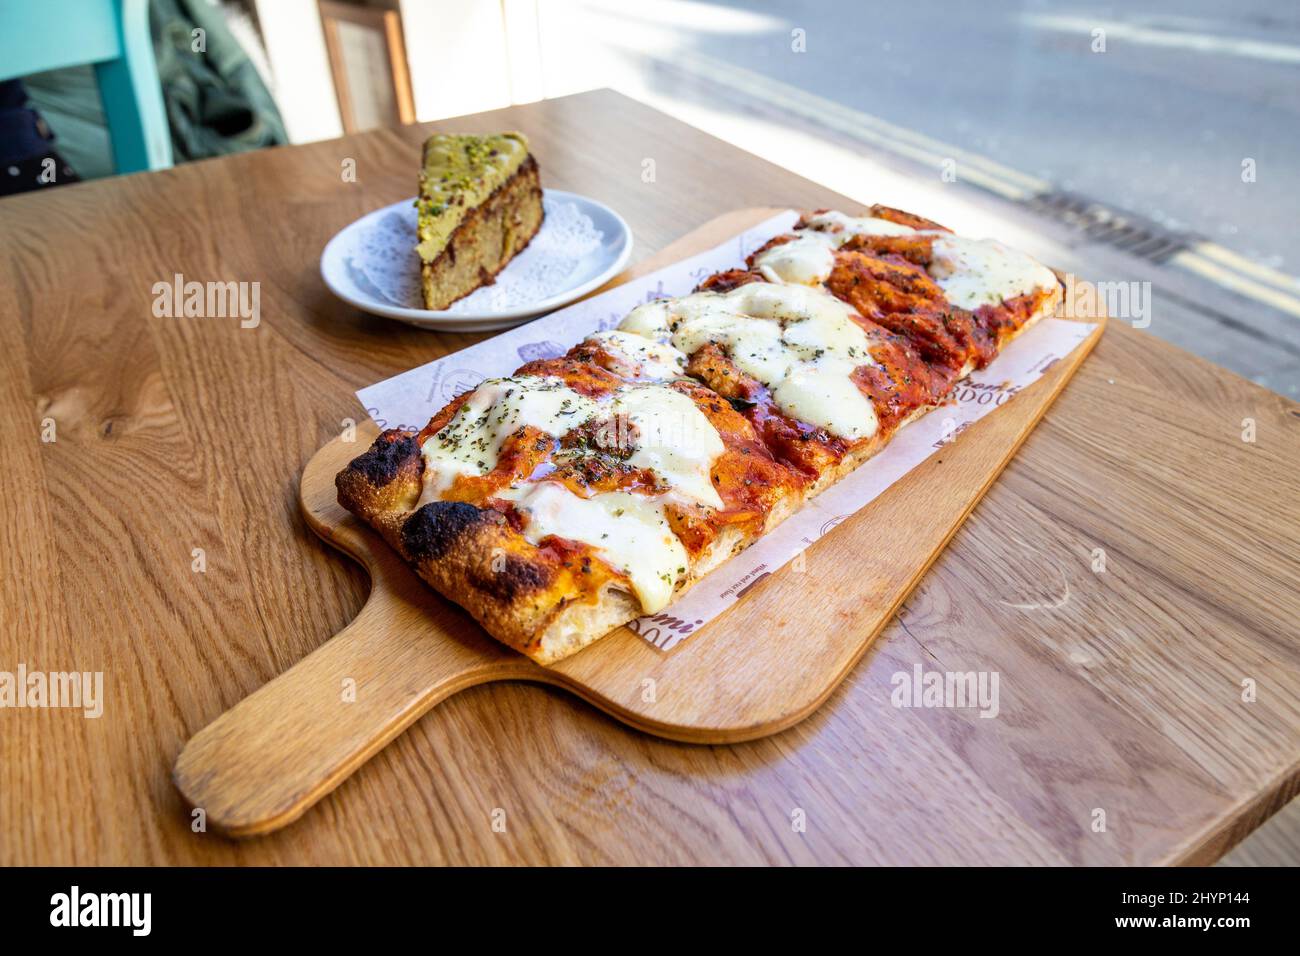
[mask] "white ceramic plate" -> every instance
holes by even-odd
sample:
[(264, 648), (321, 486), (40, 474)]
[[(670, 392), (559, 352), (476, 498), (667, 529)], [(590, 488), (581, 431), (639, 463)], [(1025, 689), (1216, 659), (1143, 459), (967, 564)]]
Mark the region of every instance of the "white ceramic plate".
[[(387, 294), (368, 278), (367, 268), (372, 262), (362, 262), (360, 257), (374, 255), (363, 247), (363, 240), (382, 231), (381, 222), (395, 223), (394, 215), (413, 223), (413, 197), (374, 211), (348, 225), (330, 240), (321, 256), (321, 274), (328, 288), (339, 298), (366, 312), (403, 321), (421, 328), (446, 331), (487, 331), (507, 328), (567, 304), (596, 289), (621, 271), (632, 254), (632, 233), (624, 220), (610, 208), (590, 198), (563, 191), (544, 189), (546, 218), (536, 237), (498, 276), (497, 284), (508, 289), (507, 282), (525, 271), (534, 276), (538, 267), (557, 264), (554, 254), (550, 263), (543, 261), (548, 246), (555, 249), (554, 235), (546, 235), (553, 222), (566, 218), (571, 222), (574, 210), (588, 218), (599, 234), (581, 254), (562, 261), (559, 273), (551, 268), (548, 283), (529, 283), (530, 287), (545, 288), (545, 294), (527, 301), (502, 302), (501, 290), (485, 287), (456, 303), (448, 310), (433, 311), (402, 304), (394, 289)], [(556, 211), (567, 205), (573, 206), (557, 218)], [(416, 256), (412, 244), (410, 255), (413, 264)]]

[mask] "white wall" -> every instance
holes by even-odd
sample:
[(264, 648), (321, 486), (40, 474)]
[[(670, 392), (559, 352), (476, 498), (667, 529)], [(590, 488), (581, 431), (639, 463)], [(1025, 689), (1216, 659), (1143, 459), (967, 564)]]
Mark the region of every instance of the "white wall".
[[(539, 30), (539, 0), (399, 0), (417, 119), (422, 122), (539, 100), (543, 94), (543, 71)], [(316, 0), (254, 0), (274, 79), (274, 92), (292, 143), (308, 142), (343, 135)]]
[(291, 142), (300, 143), (342, 136), (342, 128), (316, 0), (255, 0), (255, 6), (274, 80), (273, 92)]
[(501, 0), (401, 0), (400, 4), (417, 119), (426, 121), (503, 107), (511, 103), (511, 77)]

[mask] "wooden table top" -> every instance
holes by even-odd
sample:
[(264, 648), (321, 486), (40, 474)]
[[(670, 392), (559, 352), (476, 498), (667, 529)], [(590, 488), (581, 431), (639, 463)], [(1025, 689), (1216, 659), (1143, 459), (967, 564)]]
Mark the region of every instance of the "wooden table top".
[[(789, 731), (751, 744), (705, 747), (665, 742), (629, 729), (562, 692), (518, 683), (474, 687), (441, 704), (294, 826), (247, 843), (196, 832), (168, 774), (187, 737), (341, 629), (365, 601), (365, 573), (312, 535), (295, 506), (301, 466), (359, 410), (353, 390), (474, 342), (475, 336), (430, 334), (359, 313), (330, 297), (317, 273), (326, 240), (361, 213), (413, 194), (421, 126), (220, 159), (0, 201), (0, 402), (5, 466), (0, 587), (0, 671), (103, 671), (105, 712), (96, 720), (67, 709), (0, 709), (0, 864), (689, 863), (1208, 863), (1265, 819), (1300, 788), (1300, 406), (1117, 321), (871, 651), (818, 713)], [(843, 198), (611, 92), (597, 92), (446, 122), (444, 129), (527, 131), (548, 184), (609, 202), (634, 228), (638, 259), (726, 210), (750, 205), (850, 206)], [(998, 672), (1001, 714), (988, 721), (971, 710), (893, 708), (891, 676), (919, 664), (927, 670)], [(260, 281), (261, 322), (153, 316), (154, 286), (180, 273), (188, 280)], [(1042, 728), (1065, 720), (1072, 744), (1045, 752)], [(643, 181), (643, 159), (655, 160), (654, 182)], [(356, 183), (340, 174), (355, 159)]]

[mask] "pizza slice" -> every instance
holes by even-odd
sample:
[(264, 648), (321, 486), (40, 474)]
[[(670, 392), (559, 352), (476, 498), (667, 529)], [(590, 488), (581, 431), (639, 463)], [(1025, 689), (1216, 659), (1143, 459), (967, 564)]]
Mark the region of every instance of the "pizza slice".
[(792, 233), (775, 238), (749, 257), (746, 269), (719, 273), (706, 279), (693, 295), (640, 306), (619, 326), (688, 351), (690, 373), (734, 402), (747, 403), (748, 414), (773, 454), (811, 477), (813, 494), (839, 479), (881, 448), (898, 428), (946, 400), (958, 380), (989, 363), (1005, 344), (1057, 309), (1063, 295), (1053, 272), (1029, 257), (991, 240), (968, 240), (927, 219), (877, 205), (864, 217), (851, 217), (825, 210), (803, 217)]
[[(614, 350), (619, 336), (607, 336), (578, 347), (569, 357), (529, 362), (510, 377), (489, 380), (449, 403), (418, 436), (390, 430), (337, 477), (340, 503), (373, 525), (429, 584), (470, 611), (494, 637), (545, 664), (560, 659), (631, 619), (664, 608), (673, 597), (797, 508), (807, 482), (769, 454), (747, 419), (706, 387), (683, 376), (681, 355), (647, 342), (642, 354)], [(584, 360), (598, 347), (605, 365)]]
[(927, 362), (956, 370), (960, 375), (987, 364), (1007, 341), (1056, 309), (1063, 293), (1055, 274), (1025, 254), (991, 240), (960, 237), (938, 224), (888, 207), (874, 206), (865, 217), (850, 217), (826, 209), (802, 218), (793, 233), (774, 239), (750, 257), (749, 266), (767, 281), (819, 285), (856, 309), (859, 314), (909, 339)]
[(1053, 273), (1011, 250), (959, 240), (936, 223), (875, 206), (865, 218), (818, 212), (750, 257), (747, 268), (711, 275), (694, 294), (638, 306), (615, 330), (593, 334), (562, 358), (529, 362), (507, 378), (491, 379), (448, 403), (418, 435), (389, 430), (336, 477), (340, 503), (376, 528), (430, 585), (468, 610), (493, 636), (545, 665), (563, 658), (637, 616), (654, 612), (883, 447), (898, 428), (945, 400), (962, 374), (991, 360), (1001, 346), (1056, 306), (1061, 291)]

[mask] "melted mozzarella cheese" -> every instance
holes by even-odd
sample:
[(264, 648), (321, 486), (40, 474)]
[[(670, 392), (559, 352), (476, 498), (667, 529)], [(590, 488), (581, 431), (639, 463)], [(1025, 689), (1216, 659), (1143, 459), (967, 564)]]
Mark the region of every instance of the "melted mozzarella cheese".
[(664, 480), (672, 497), (718, 509), (724, 505), (711, 482), (711, 464), (725, 449), (721, 436), (691, 398), (676, 391), (658, 386), (644, 386), (625, 389), (616, 396), (613, 407), (616, 415), (625, 415), (637, 432), (628, 462), (636, 467), (649, 469)]
[(526, 424), (556, 438), (592, 420), (625, 418), (637, 431), (627, 460), (636, 467), (649, 469), (684, 503), (724, 507), (711, 482), (712, 462), (726, 449), (716, 429), (689, 397), (663, 385), (649, 383), (628, 385), (599, 400), (582, 395), (555, 378), (522, 376), (485, 382), (476, 389), (448, 423), (424, 443), (426, 497), (433, 497), (450, 487), (458, 475), (481, 476), (495, 469), (503, 441)]
[(668, 299), (658, 299), (636, 307), (625, 317), (618, 327), (618, 331), (636, 335), (661, 344), (671, 344), (671, 307), (680, 300)]
[(1040, 288), (1053, 288), (1057, 283), (1056, 275), (1029, 256), (991, 240), (971, 240), (945, 233), (937, 233), (933, 245), (933, 258), (929, 271), (952, 305), (969, 310), (1022, 296)]
[(799, 230), (793, 240), (770, 248), (757, 255), (754, 260), (754, 266), (769, 282), (781, 282), (805, 285), (817, 285), (829, 278), (834, 265), (834, 251), (841, 244), (833, 234), (811, 230)]
[(614, 359), (617, 366), (613, 371), (625, 378), (636, 380), (655, 381), (667, 381), (684, 377), (688, 357), (670, 345), (657, 342), (629, 332), (615, 329), (596, 333), (586, 340), (596, 342)]
[(607, 492), (584, 498), (574, 494), (563, 484), (543, 481), (505, 490), (500, 496), (514, 502), (529, 518), (523, 534), (534, 545), (551, 534), (595, 547), (611, 566), (628, 577), (645, 614), (655, 613), (668, 604), (677, 580), (688, 567), (688, 553), (669, 525), (665, 513), (664, 500), (626, 492)]
[[(420, 504), (439, 498), (460, 475), (483, 475), (495, 469), (504, 440), (526, 424), (557, 438), (590, 421), (626, 422), (611, 433), (628, 437), (632, 446), (625, 459), (634, 467), (650, 470), (666, 492), (654, 496), (630, 492), (602, 492), (583, 498), (557, 482), (525, 482), (496, 493), (530, 515), (524, 536), (534, 543), (551, 534), (590, 545), (617, 570), (626, 575), (647, 614), (664, 607), (689, 561), (684, 547), (669, 526), (664, 510), (667, 503), (723, 508), (724, 504), (711, 481), (712, 464), (726, 448), (716, 429), (690, 397), (659, 383), (631, 383), (598, 400), (581, 395), (556, 378), (522, 376), (485, 382), (471, 394), (450, 421), (424, 443), (425, 484)], [(566, 454), (585, 454), (581, 447)]]
[(625, 320), (621, 328), (660, 341), (666, 341), (689, 355), (710, 342), (723, 348), (736, 366), (768, 388), (774, 402), (785, 414), (851, 440), (870, 438), (879, 426), (873, 407), (849, 377), (855, 367), (873, 363), (866, 334), (853, 319), (853, 310), (820, 288), (752, 282), (724, 294), (705, 292), (639, 306)]
[(601, 410), (599, 403), (571, 389), (557, 378), (521, 376), (517, 378), (488, 380), (479, 385), (448, 423), (425, 441), (422, 451), (425, 459), (425, 495), (434, 497), (449, 488), (459, 475), (477, 476), (488, 473), (496, 467), (500, 450), (505, 439), (527, 424), (557, 438), (592, 418)]
[(754, 267), (770, 281), (817, 286), (829, 277), (834, 265), (834, 251), (855, 235), (905, 235), (917, 231), (898, 223), (873, 217), (849, 217), (833, 211), (810, 218), (807, 227), (795, 231), (796, 239), (764, 251), (755, 257)]

